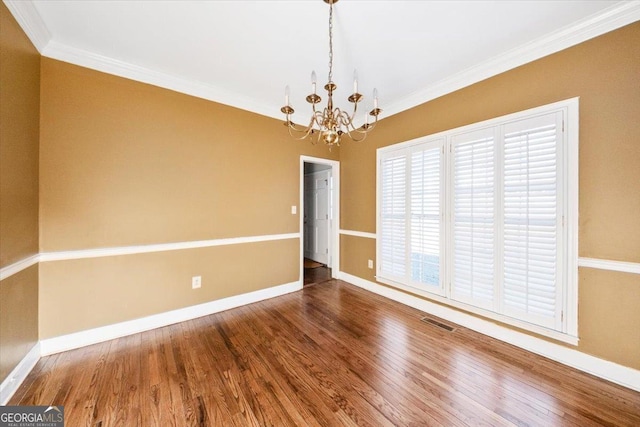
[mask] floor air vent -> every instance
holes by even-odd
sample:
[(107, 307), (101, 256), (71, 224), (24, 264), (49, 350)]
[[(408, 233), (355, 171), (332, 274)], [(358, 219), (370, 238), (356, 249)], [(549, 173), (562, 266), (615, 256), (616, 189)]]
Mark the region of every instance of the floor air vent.
[(426, 317), (422, 317), (421, 320), (422, 322), (430, 324), (447, 331), (451, 332), (455, 331), (455, 328), (451, 326), (442, 323), (433, 319)]

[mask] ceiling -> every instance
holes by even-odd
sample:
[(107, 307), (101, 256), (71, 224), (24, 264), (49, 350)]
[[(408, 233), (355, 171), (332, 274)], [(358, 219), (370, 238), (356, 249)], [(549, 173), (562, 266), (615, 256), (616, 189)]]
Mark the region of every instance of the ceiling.
[[(293, 120), (306, 121), (309, 112), (304, 97), (311, 91), (310, 72), (317, 71), (320, 89), (326, 82), (328, 67), (328, 5), (321, 0), (271, 1), (266, 0), (204, 1), (75, 1), (3, 0), (41, 53), (46, 56), (190, 94), (272, 117), (282, 118), (280, 108), (284, 102), (284, 86), (290, 85), (292, 105), (298, 110)], [(348, 106), (346, 99), (352, 91), (353, 70), (358, 69), (359, 91), (365, 95), (364, 106), (371, 109), (371, 93), (374, 87), (379, 89), (382, 118), (640, 19), (640, 1), (555, 0), (551, 1), (398, 1), (341, 0), (334, 7), (334, 80), (339, 87), (334, 96), (340, 105)]]

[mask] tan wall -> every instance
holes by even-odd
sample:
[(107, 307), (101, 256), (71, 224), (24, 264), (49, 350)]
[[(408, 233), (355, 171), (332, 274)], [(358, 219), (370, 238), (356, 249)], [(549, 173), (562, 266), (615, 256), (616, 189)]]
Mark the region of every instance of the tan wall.
[[(299, 277), (299, 239), (285, 240), (140, 254), (41, 263), (40, 339), (45, 339), (57, 336), (143, 317), (297, 281)], [(195, 275), (202, 275), (202, 288), (191, 289), (191, 277)]]
[(0, 128), (0, 237), (0, 267), (5, 267), (38, 252), (38, 167), (40, 56), (3, 3), (0, 7), (0, 62), (0, 119), (2, 124)]
[[(299, 215), (291, 215), (291, 206), (299, 204), (300, 155), (337, 159), (338, 152), (291, 139), (280, 121), (171, 91), (49, 59), (42, 59), (41, 180), (41, 251), (46, 252), (178, 242), (299, 232)], [(300, 256), (298, 239), (266, 243), (80, 260), (41, 263), (41, 294), (40, 331), (42, 339), (167, 311), (298, 280)], [(191, 276), (203, 275), (203, 289), (191, 291)]]
[(580, 349), (587, 353), (596, 354), (605, 359), (615, 361), (623, 365), (640, 369), (640, 347), (639, 343), (640, 325), (640, 317), (637, 312), (640, 305), (640, 275), (636, 274), (585, 268), (581, 268), (579, 284), (580, 289), (579, 308), (579, 322), (582, 339)]
[[(374, 239), (348, 235), (340, 235), (340, 242), (341, 256), (340, 265), (341, 270), (370, 281), (375, 281), (375, 275), (376, 267), (375, 263), (376, 257), (376, 240)], [(368, 260), (374, 260), (374, 268), (369, 270), (368, 266)]]
[(6, 378), (10, 373), (38, 341), (38, 265), (33, 266), (5, 279), (0, 282), (0, 382)]
[(49, 251), (146, 244), (293, 232), (298, 230), (298, 216), (290, 214), (291, 206), (299, 203), (299, 155), (304, 154), (327, 158), (330, 154), (326, 148), (291, 139), (280, 121), (215, 103), (43, 57), (42, 72), (41, 185), (41, 250)]
[[(640, 22), (628, 26), (457, 91), (381, 121), (365, 144), (345, 145), (341, 148), (342, 190), (342, 228), (375, 233), (375, 185), (376, 179), (375, 150), (381, 147), (511, 113), (578, 96), (580, 100), (579, 256), (634, 262), (640, 262), (640, 118)], [(619, 273), (604, 271), (594, 273), (586, 269), (580, 269), (579, 350), (618, 363), (640, 369), (640, 335), (629, 327), (640, 323), (640, 275), (631, 275), (622, 279)], [(373, 243), (363, 238), (351, 238), (340, 248), (345, 271), (360, 277), (370, 278), (369, 271), (362, 271)], [(620, 332), (606, 332), (602, 324), (612, 329)], [(602, 298), (603, 291), (611, 294), (609, 298)], [(357, 266), (346, 260), (359, 260)], [(606, 312), (607, 322), (600, 323)]]
[[(0, 269), (38, 253), (38, 161), (40, 56), (3, 3), (0, 3)], [(34, 266), (0, 282), (0, 382), (4, 380), (37, 341), (38, 303), (38, 269)]]

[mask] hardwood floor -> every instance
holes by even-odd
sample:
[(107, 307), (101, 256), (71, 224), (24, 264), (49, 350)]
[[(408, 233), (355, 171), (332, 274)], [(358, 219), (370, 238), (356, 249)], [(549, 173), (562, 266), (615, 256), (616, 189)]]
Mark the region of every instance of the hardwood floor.
[(308, 268), (304, 268), (304, 278), (303, 283), (305, 287), (312, 284), (321, 283), (331, 279), (331, 269), (324, 267)]
[(640, 426), (640, 394), (460, 327), (450, 332), (420, 320), (425, 314), (334, 279), (305, 287), (302, 291), (232, 310), (41, 359), (9, 404), (65, 405), (66, 426), (308, 426), (406, 426), (415, 425), (438, 426)]

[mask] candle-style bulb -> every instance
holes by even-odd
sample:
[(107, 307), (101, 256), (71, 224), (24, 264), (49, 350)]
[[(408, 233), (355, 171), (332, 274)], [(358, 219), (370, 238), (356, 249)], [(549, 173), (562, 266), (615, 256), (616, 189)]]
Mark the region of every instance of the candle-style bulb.
[(312, 71), (311, 75), (312, 91), (313, 94), (316, 94), (316, 87), (317, 77), (315, 71)]
[(285, 88), (285, 105), (287, 106), (291, 105), (289, 103), (290, 89), (288, 85), (286, 85)]
[(373, 93), (374, 109), (378, 108), (378, 93), (377, 88), (374, 88)]
[(355, 94), (358, 92), (357, 71), (358, 70), (354, 69), (353, 78), (353, 93)]

